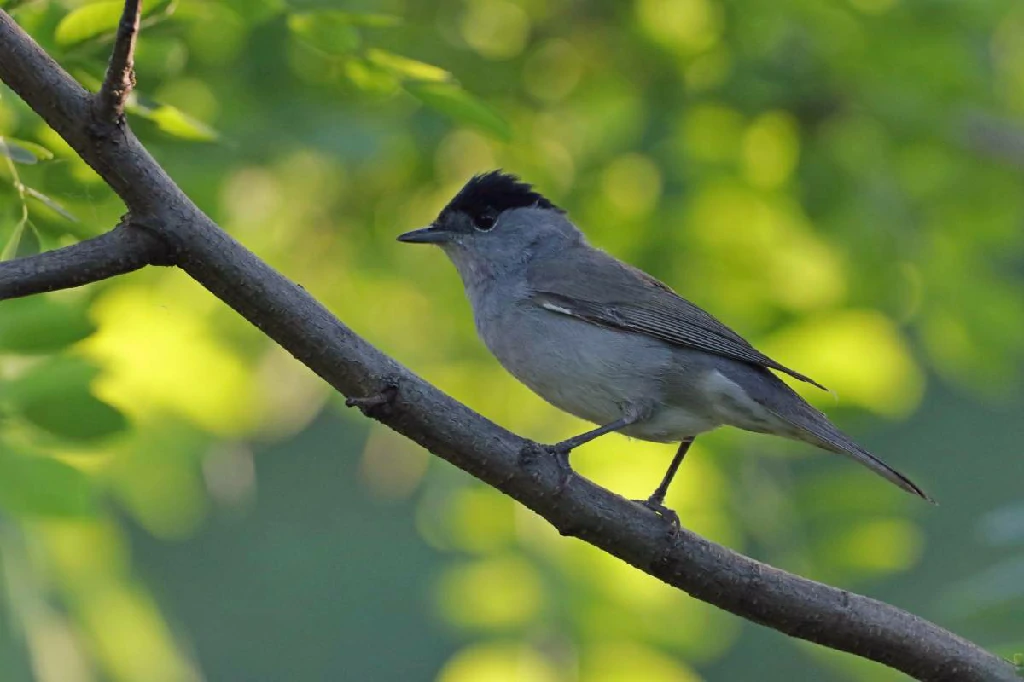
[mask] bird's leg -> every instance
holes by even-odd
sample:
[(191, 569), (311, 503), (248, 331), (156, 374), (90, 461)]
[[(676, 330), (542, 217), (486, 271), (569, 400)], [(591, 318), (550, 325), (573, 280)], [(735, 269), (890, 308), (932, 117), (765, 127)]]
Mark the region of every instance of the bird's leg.
[(569, 454), (572, 450), (605, 434), (618, 430), (635, 423), (636, 417), (626, 416), (608, 424), (552, 445), (546, 448), (558, 458), (565, 468), (569, 468)]
[(638, 421), (641, 418), (633, 413), (608, 424), (544, 448), (548, 452), (555, 456), (557, 462), (564, 472), (564, 478), (559, 488), (560, 492), (568, 483), (574, 474), (569, 462), (569, 455), (572, 450), (602, 435), (621, 429)]
[(661, 483), (647, 500), (641, 502), (644, 506), (656, 512), (675, 526), (679, 526), (679, 519), (677, 514), (663, 504), (668, 488), (694, 439), (690, 437), (682, 441)]

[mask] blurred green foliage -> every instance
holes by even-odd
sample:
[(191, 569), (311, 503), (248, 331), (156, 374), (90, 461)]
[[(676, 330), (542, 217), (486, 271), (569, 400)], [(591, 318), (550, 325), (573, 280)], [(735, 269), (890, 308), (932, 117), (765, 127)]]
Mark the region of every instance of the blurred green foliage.
[[(955, 386), (981, 405), (1020, 406), (1024, 340), (1024, 194), (1024, 6), (1011, 0), (959, 3), (912, 0), (643, 0), (572, 3), (565, 0), (350, 0), (165, 0), (146, 3), (130, 123), (198, 205), (256, 253), (306, 287), (359, 333), (474, 409), (525, 435), (550, 442), (579, 431), (581, 424), (544, 404), (500, 370), (475, 338), (457, 277), (439, 253), (394, 245), (396, 233), (427, 222), (470, 174), (500, 166), (517, 172), (569, 210), (594, 243), (659, 276), (748, 336), (766, 352), (830, 385), (842, 399), (808, 396), (869, 442), (915, 412), (935, 387)], [(154, 594), (164, 590), (139, 576), (126, 538), (133, 527), (179, 542), (201, 532), (218, 509), (245, 515), (257, 499), (248, 445), (286, 442), (340, 402), (287, 355), (179, 272), (148, 270), (89, 288), (0, 303), (0, 560), (16, 656), (38, 681), (202, 679), (204, 665)], [(361, 486), (381, 500), (411, 500), (410, 524), (446, 561), (435, 578), (416, 574), (457, 649), (436, 675), (443, 682), (748, 679), (801, 653), (796, 669), (858, 681), (897, 679), (883, 668), (800, 644), (749, 657), (741, 623), (547, 527), (533, 515), (376, 425), (361, 448), (337, 453), (357, 463)], [(921, 571), (929, 537), (918, 519), (929, 511), (850, 464), (823, 457), (791, 443), (723, 431), (698, 441), (667, 501), (693, 530), (792, 571), (858, 590)], [(124, 208), (97, 176), (11, 93), (0, 89), (0, 243), (4, 259), (52, 248), (110, 230)], [(1022, 640), (1019, 509), (1008, 500), (981, 522), (981, 545), (1006, 549), (1004, 559), (965, 571), (938, 599), (935, 615), (954, 628), (980, 623), (983, 642), (1010, 656)], [(0, 3), (66, 68), (91, 88), (100, 80), (121, 3), (105, 0), (10, 0)], [(646, 497), (662, 473), (672, 449), (610, 437), (586, 446), (573, 460), (583, 474), (630, 498)], [(944, 500), (995, 488), (993, 480), (974, 479), (948, 445), (911, 470), (896, 451), (881, 453)], [(1006, 469), (1020, 499), (1019, 452), (978, 452)], [(339, 580), (355, 586), (369, 577), (341, 569)], [(21, 678), (0, 659), (0, 680)], [(348, 416), (347, 429), (361, 434), (367, 423)], [(954, 567), (959, 559), (942, 554), (931, 561)]]

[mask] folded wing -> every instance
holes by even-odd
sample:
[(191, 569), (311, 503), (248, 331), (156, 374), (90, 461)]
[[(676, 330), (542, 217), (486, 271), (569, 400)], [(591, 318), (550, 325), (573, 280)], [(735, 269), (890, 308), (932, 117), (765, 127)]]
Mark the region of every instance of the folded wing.
[(679, 296), (666, 285), (643, 272), (617, 260), (604, 252), (580, 248), (561, 253), (557, 258), (534, 259), (529, 266), (527, 281), (535, 304), (553, 312), (578, 318), (592, 323), (650, 336), (669, 343), (699, 350), (781, 372), (825, 390), (824, 386), (804, 375), (780, 364), (757, 350), (735, 332), (703, 310)]

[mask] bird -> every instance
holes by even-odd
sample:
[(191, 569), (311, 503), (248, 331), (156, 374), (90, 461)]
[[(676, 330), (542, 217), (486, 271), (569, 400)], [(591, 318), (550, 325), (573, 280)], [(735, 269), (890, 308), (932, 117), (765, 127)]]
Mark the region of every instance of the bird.
[(652, 494), (640, 503), (677, 525), (679, 517), (663, 503), (669, 487), (695, 437), (722, 426), (784, 437), (849, 457), (906, 491), (932, 503), (932, 499), (910, 479), (864, 449), (778, 377), (777, 372), (822, 389), (823, 385), (759, 352), (740, 335), (654, 277), (591, 245), (564, 211), (517, 176), (499, 169), (472, 176), (429, 226), (399, 235), (400, 242), (438, 245), (456, 267), (472, 309), (476, 330), (490, 352), (509, 373), (553, 406), (598, 426), (547, 448), (570, 473), (569, 452), (610, 431), (646, 441), (679, 444), (665, 476)]

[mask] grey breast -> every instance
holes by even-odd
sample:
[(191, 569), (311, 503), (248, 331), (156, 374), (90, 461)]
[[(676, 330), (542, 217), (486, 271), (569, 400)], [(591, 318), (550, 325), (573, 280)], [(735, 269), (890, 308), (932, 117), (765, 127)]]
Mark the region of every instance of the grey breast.
[(543, 398), (560, 409), (598, 424), (606, 424), (621, 418), (628, 410), (651, 411), (652, 403), (661, 393), (663, 380), (672, 363), (672, 349), (661, 341), (598, 326), (540, 308), (527, 298), (525, 289), (513, 285), (490, 291), (470, 292), (477, 329), (488, 348), (509, 372)]

